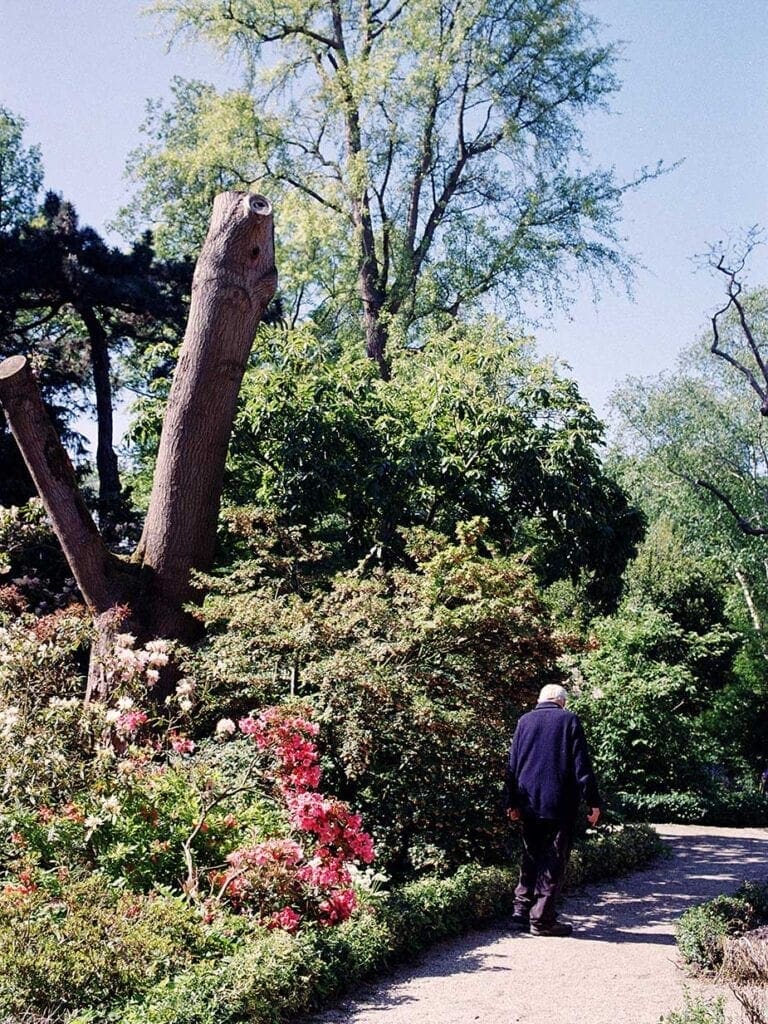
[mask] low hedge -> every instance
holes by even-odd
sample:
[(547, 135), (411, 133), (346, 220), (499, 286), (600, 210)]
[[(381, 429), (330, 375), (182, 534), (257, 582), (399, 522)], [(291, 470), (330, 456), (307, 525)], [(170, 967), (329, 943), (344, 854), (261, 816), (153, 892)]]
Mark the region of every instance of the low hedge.
[(721, 895), (686, 911), (679, 920), (676, 931), (677, 943), (682, 958), (695, 969), (710, 972), (721, 969), (728, 939), (736, 938), (768, 922), (768, 882), (760, 884), (746, 882), (732, 895)]
[[(77, 1018), (77, 1024), (101, 1024), (233, 1024), (247, 1020), (251, 1024), (278, 1024), (394, 964), (411, 959), (437, 941), (486, 924), (511, 912), (517, 875), (516, 867), (483, 867), (467, 864), (449, 878), (424, 878), (405, 885), (388, 894), (373, 896), (370, 907), (340, 927), (302, 931), (293, 937), (281, 932), (256, 932), (244, 937), (224, 958), (200, 962), (190, 970), (156, 984), (147, 994), (100, 1016), (90, 1013)], [(581, 839), (572, 857), (571, 884), (580, 884), (640, 867), (659, 854), (663, 848), (660, 838), (647, 825), (615, 826)]]
[(615, 794), (612, 803), (619, 814), (626, 820), (708, 825), (724, 827), (768, 827), (768, 798), (754, 789), (731, 789), (719, 787), (711, 792), (692, 791), (651, 794), (643, 794), (622, 792)]

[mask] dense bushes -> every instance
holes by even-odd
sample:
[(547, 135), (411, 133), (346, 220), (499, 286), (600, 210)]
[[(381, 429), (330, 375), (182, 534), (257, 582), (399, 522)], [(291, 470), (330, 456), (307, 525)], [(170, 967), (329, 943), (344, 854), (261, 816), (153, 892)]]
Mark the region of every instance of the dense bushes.
[[(34, 1011), (60, 1019), (71, 1012), (77, 1021), (141, 1024), (228, 1024), (235, 1021), (272, 1022), (308, 1007), (391, 964), (414, 956), (436, 941), (511, 913), (517, 869), (466, 865), (450, 878), (423, 878), (385, 892), (362, 877), (358, 892), (362, 908), (348, 921), (336, 927), (305, 927), (295, 933), (261, 927), (255, 919), (223, 911), (205, 922), (195, 908), (168, 893), (134, 894), (98, 873), (80, 879), (51, 875), (43, 886), (26, 876), (0, 893), (0, 1015)], [(571, 881), (577, 884), (643, 864), (658, 852), (661, 841), (645, 827), (629, 826), (587, 835), (576, 848)]]
[(186, 969), (199, 957), (205, 945), (204, 929), (199, 915), (180, 898), (157, 894), (147, 897), (118, 889), (99, 873), (75, 881), (52, 879), (47, 890), (22, 877), (20, 885), (7, 885), (0, 895), (0, 1008), (4, 1014), (38, 1011), (42, 1013), (71, 1011), (86, 1006), (107, 1005), (130, 994), (147, 989), (169, 973)]
[(263, 519), (241, 512), (233, 526), (242, 549), (251, 545), (251, 557), (225, 579), (207, 578), (208, 595), (202, 613), (208, 628), (208, 641), (195, 657), (193, 671), (210, 693), (209, 702), (235, 716), (257, 703), (284, 698), (291, 690), (310, 702), (322, 727), (320, 738), (328, 786), (362, 813), (387, 870), (402, 877), (425, 871), (449, 871), (471, 860), (489, 861), (502, 855), (506, 828), (500, 797), (505, 752), (517, 718), (544, 684), (560, 678), (556, 662), (568, 639), (553, 630), (548, 613), (538, 597), (530, 568), (518, 556), (502, 556), (489, 544), (484, 520), (461, 524), (456, 542), (421, 529), (403, 537), (410, 568), (336, 574), (319, 591), (311, 586), (314, 547), (293, 532), (275, 531), (269, 543), (264, 541)]
[(755, 788), (764, 750), (765, 659), (761, 640), (750, 640), (735, 609), (736, 597), (732, 591), (732, 565), (715, 558), (698, 557), (666, 517), (656, 517), (638, 555), (625, 574), (625, 595), (615, 615), (579, 625), (586, 635), (585, 651), (573, 658), (574, 707), (582, 716), (604, 791), (615, 795), (616, 810), (633, 820), (673, 821), (731, 826), (760, 826), (768, 823), (768, 801)]
[(725, 953), (727, 939), (741, 936), (760, 925), (768, 922), (768, 884), (744, 883), (733, 896), (722, 895), (690, 909), (683, 914), (677, 926), (677, 943), (682, 957), (689, 965), (702, 970), (711, 971), (721, 967)]
[(768, 825), (768, 798), (756, 789), (730, 789), (723, 786), (706, 785), (697, 791), (658, 793), (654, 794), (620, 792), (614, 795), (613, 804), (626, 820), (687, 823), (699, 823), (725, 827), (762, 827)]

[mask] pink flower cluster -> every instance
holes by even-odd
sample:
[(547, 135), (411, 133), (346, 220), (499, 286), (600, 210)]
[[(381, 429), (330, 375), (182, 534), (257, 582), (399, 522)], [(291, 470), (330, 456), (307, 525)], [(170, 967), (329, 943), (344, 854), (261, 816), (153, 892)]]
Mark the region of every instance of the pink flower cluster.
[(146, 713), (140, 710), (127, 710), (118, 718), (115, 727), (117, 733), (122, 736), (132, 735), (143, 725), (148, 721), (148, 717)]
[(240, 720), (239, 727), (244, 734), (251, 736), (259, 748), (271, 752), (275, 758), (277, 780), (284, 794), (316, 789), (321, 779), (317, 751), (312, 739), (319, 731), (317, 724), (295, 715), (289, 714), (276, 706), (263, 711), (257, 718), (247, 717)]
[[(348, 919), (357, 905), (348, 865), (353, 861), (369, 863), (374, 859), (374, 846), (370, 835), (363, 831), (361, 818), (344, 803), (316, 791), (320, 781), (319, 757), (314, 741), (319, 731), (315, 723), (280, 708), (270, 708), (258, 715), (240, 719), (240, 731), (252, 738), (259, 748), (271, 754), (274, 760), (274, 776), (280, 793), (286, 804), (292, 826), (304, 836), (302, 843), (289, 839), (272, 839), (233, 851), (227, 858), (228, 870), (217, 878), (222, 890), (235, 905), (259, 904), (262, 918), (268, 927), (295, 931), (303, 918), (296, 907), (322, 924), (333, 925)], [(265, 913), (275, 896), (283, 897), (283, 909)]]
[(281, 929), (291, 933), (295, 932), (298, 928), (301, 922), (301, 915), (289, 907), (285, 907), (280, 911), (272, 915), (267, 922), (267, 927)]
[(241, 848), (230, 853), (226, 859), (231, 866), (237, 869), (264, 865), (272, 863), (295, 865), (301, 861), (304, 855), (301, 846), (293, 840), (287, 839), (271, 839), (250, 847)]
[(196, 745), (194, 741), (175, 732), (171, 732), (168, 737), (170, 745), (174, 752), (181, 755), (190, 754), (194, 751)]

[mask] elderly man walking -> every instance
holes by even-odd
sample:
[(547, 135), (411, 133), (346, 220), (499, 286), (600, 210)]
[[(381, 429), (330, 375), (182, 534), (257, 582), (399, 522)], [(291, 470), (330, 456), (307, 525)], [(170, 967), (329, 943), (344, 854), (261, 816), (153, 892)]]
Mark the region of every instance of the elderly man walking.
[(505, 787), (505, 806), (509, 820), (521, 822), (523, 849), (512, 927), (543, 936), (568, 936), (573, 928), (557, 919), (556, 901), (562, 887), (581, 800), (589, 806), (587, 821), (594, 826), (599, 819), (601, 803), (581, 723), (576, 714), (565, 710), (567, 694), (563, 687), (549, 684), (542, 689), (535, 709), (520, 718), (510, 746)]

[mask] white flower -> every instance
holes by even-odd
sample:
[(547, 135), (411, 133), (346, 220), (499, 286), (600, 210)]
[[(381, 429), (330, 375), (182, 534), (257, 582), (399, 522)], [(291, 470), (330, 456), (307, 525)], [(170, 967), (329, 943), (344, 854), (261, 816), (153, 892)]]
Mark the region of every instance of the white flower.
[(228, 718), (221, 718), (215, 727), (215, 731), (218, 736), (230, 736), (234, 734), (236, 730), (236, 725), (234, 721)]
[(107, 724), (114, 724), (120, 719), (121, 715), (121, 711), (116, 708), (111, 708), (106, 711), (104, 718)]
[(121, 634), (117, 634), (114, 639), (115, 647), (120, 648), (131, 648), (135, 645), (136, 639), (131, 633), (123, 633)]
[(8, 706), (0, 716), (0, 724), (4, 732), (10, 732), (18, 723), (20, 719), (20, 709), (15, 706)]
[(195, 681), (186, 677), (179, 681), (176, 690), (177, 695), (182, 696), (189, 696), (195, 691)]
[(146, 650), (151, 652), (166, 653), (168, 645), (166, 640), (160, 639), (156, 639), (148, 642), (145, 645)]
[(149, 652), (147, 659), (147, 663), (152, 667), (157, 668), (167, 666), (169, 659), (168, 655), (162, 652)]
[(109, 797), (103, 798), (101, 802), (102, 811), (106, 814), (113, 818), (119, 816), (121, 810), (121, 806), (117, 796), (113, 795)]
[(187, 713), (192, 709), (193, 705), (192, 701), (188, 697), (184, 697), (179, 700), (179, 707), (182, 712)]
[(156, 669), (149, 668), (146, 672), (146, 680), (148, 686), (154, 686), (159, 680), (159, 673)]
[(122, 712), (131, 710), (134, 706), (134, 702), (132, 698), (128, 696), (124, 696), (118, 699), (117, 705), (118, 709)]
[(592, 690), (592, 697), (595, 699), (600, 699), (604, 697), (604, 692), (601, 688), (597, 687)]
[(95, 815), (90, 815), (85, 818), (84, 823), (85, 828), (91, 832), (98, 828), (103, 822), (101, 818)]
[(52, 697), (49, 701), (49, 707), (51, 708), (64, 710), (73, 709), (80, 705), (81, 701), (78, 697), (66, 698)]

